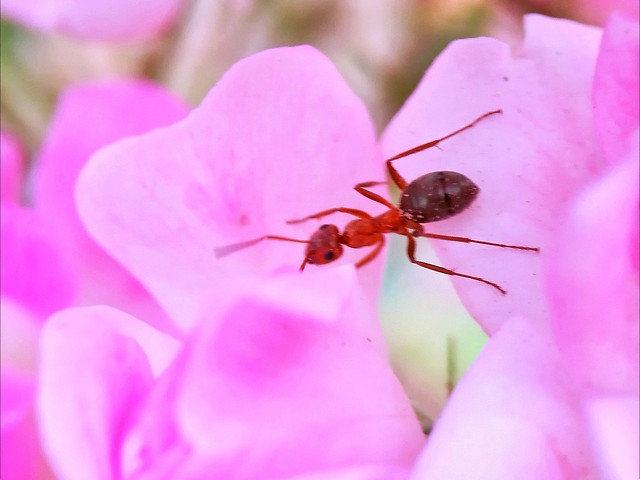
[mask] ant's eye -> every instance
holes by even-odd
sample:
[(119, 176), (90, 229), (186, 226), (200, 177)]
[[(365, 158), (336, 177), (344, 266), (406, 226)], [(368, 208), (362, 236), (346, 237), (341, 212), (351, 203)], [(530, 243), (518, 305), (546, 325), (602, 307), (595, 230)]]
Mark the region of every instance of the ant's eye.
[(333, 251), (327, 251), (324, 255), (324, 259), (328, 261), (330, 261), (334, 258), (334, 254)]

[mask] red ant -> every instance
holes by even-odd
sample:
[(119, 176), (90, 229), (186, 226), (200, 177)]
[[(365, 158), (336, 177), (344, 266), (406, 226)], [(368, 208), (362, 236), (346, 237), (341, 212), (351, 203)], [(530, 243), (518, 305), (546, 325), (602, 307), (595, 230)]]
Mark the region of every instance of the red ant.
[(322, 265), (332, 262), (340, 257), (343, 250), (342, 245), (352, 248), (375, 246), (373, 250), (357, 262), (355, 266), (359, 268), (373, 260), (380, 252), (385, 242), (384, 233), (395, 233), (406, 236), (408, 241), (407, 254), (411, 262), (428, 269), (449, 275), (467, 278), (485, 283), (506, 294), (505, 290), (498, 285), (482, 278), (460, 273), (415, 259), (416, 237), (423, 237), (460, 242), (473, 243), (532, 251), (540, 251), (536, 247), (517, 246), (476, 240), (468, 238), (428, 233), (423, 230), (422, 224), (441, 220), (458, 214), (470, 206), (480, 190), (467, 176), (451, 171), (442, 171), (427, 173), (408, 184), (391, 163), (396, 160), (438, 145), (442, 141), (472, 127), (481, 120), (503, 111), (495, 110), (482, 115), (469, 124), (444, 137), (415, 147), (386, 160), (389, 176), (402, 192), (398, 207), (366, 188), (387, 183), (375, 181), (359, 183), (354, 188), (360, 194), (389, 208), (387, 212), (374, 217), (361, 210), (343, 207), (333, 208), (296, 220), (287, 221), (288, 224), (300, 223), (310, 219), (318, 219), (336, 212), (340, 212), (359, 217), (347, 224), (342, 235), (335, 225), (325, 224), (319, 227), (308, 241), (272, 235), (267, 235), (248, 241), (215, 249), (216, 256), (220, 257), (267, 239), (306, 243), (306, 252), (300, 270), (308, 264)]

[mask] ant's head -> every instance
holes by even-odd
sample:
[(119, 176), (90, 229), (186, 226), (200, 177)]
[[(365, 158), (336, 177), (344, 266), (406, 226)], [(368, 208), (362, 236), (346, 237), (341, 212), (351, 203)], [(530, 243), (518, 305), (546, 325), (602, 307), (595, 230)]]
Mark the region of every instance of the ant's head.
[(308, 264), (320, 265), (329, 263), (339, 258), (342, 254), (343, 249), (340, 240), (340, 233), (338, 228), (334, 225), (325, 224), (319, 227), (317, 231), (313, 233), (308, 243), (305, 254), (305, 259), (301, 266), (301, 271)]

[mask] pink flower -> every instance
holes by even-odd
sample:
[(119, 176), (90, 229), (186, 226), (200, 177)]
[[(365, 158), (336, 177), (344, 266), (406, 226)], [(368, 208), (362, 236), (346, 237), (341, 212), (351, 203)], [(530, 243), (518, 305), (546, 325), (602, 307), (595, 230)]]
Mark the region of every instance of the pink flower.
[(2, 16), (32, 28), (49, 33), (61, 33), (88, 39), (110, 41), (138, 41), (153, 38), (166, 29), (177, 19), (183, 4), (183, 0), (151, 0), (131, 2), (124, 0), (79, 1), (75, 0), (7, 0), (2, 2)]
[(638, 22), (614, 15), (604, 32), (564, 21), (529, 16), (526, 22), (527, 35), (520, 53), (511, 57), (501, 44), (488, 39), (455, 42), (440, 56), (385, 134), (385, 151), (394, 152), (418, 143), (415, 138), (436, 138), (457, 128), (442, 125), (441, 119), (461, 116), (471, 120), (484, 111), (501, 108), (504, 116), (485, 120), (471, 130), (440, 144), (441, 149), (397, 164), (402, 173), (412, 178), (427, 169), (456, 169), (476, 179), (481, 191), (477, 201), (467, 212), (429, 228), (433, 232), (515, 244), (540, 246), (539, 255), (443, 242), (434, 245), (444, 264), (460, 272), (478, 275), (504, 285), (508, 292), (504, 298), (482, 285), (453, 277), (453, 282), (473, 315), (492, 338), (456, 390), (437, 423), (412, 478), (589, 478), (636, 478), (638, 474), (638, 183)]
[(0, 191), (2, 201), (11, 201), (18, 202), (20, 195), (20, 188), (23, 182), (24, 172), (25, 168), (24, 161), (24, 155), (21, 145), (13, 135), (3, 130), (0, 134), (0, 148), (2, 149), (1, 164), (1, 186)]
[[(353, 191), (353, 185), (363, 180), (384, 180), (384, 173), (370, 118), (361, 102), (350, 91), (328, 60), (310, 47), (266, 51), (236, 64), (187, 118), (169, 128), (118, 143), (98, 153), (82, 173), (77, 192), (79, 211), (90, 233), (153, 293), (172, 318), (188, 331), (199, 316), (203, 302), (224, 301), (232, 284), (245, 282), (244, 276), (261, 276), (283, 267), (299, 267), (305, 246), (288, 242), (268, 241), (219, 260), (214, 254), (214, 248), (270, 234), (305, 239), (321, 224), (317, 221), (288, 226), (285, 222), (340, 205), (370, 210), (371, 202)], [(381, 262), (358, 274), (367, 283), (371, 298), (376, 298)], [(351, 263), (365, 253), (352, 252), (345, 261)], [(352, 218), (342, 214), (334, 217), (337, 223)]]
[[(164, 129), (116, 143), (96, 153), (81, 175), (76, 194), (80, 215), (91, 234), (148, 288), (189, 337), (182, 346), (153, 332), (140, 334), (138, 321), (111, 309), (75, 309), (57, 313), (46, 327), (38, 404), (49, 458), (57, 473), (70, 478), (216, 478), (280, 478), (335, 474), (339, 478), (406, 478), (423, 438), (383, 354), (379, 330), (367, 302), (377, 291), (379, 261), (355, 274), (349, 266), (292, 273), (302, 258), (302, 245), (271, 240), (216, 260), (214, 247), (270, 234), (306, 239), (316, 225), (287, 225), (283, 222), (339, 205), (371, 210), (371, 203), (350, 190), (356, 182), (383, 179), (382, 161), (365, 111), (323, 56), (308, 47), (267, 51), (238, 63), (186, 119)], [(637, 398), (637, 386), (627, 384), (628, 372), (615, 378), (625, 386), (622, 408), (615, 398), (589, 397), (581, 382), (591, 374), (567, 364), (567, 358), (584, 355), (581, 337), (554, 340), (553, 333), (571, 331), (570, 322), (589, 321), (588, 337), (603, 329), (616, 345), (628, 347), (618, 360), (633, 374), (629, 361), (638, 354), (621, 332), (637, 336), (637, 318), (616, 318), (611, 329), (590, 318), (567, 318), (563, 305), (547, 293), (548, 284), (569, 293), (570, 305), (583, 301), (581, 289), (566, 283), (562, 262), (550, 262), (558, 254), (573, 269), (577, 262), (561, 253), (556, 237), (572, 239), (582, 226), (573, 217), (575, 197), (591, 182), (603, 180), (593, 195), (621, 188), (621, 198), (609, 206), (624, 220), (637, 211), (635, 184), (627, 185), (631, 167), (609, 180), (607, 173), (626, 161), (610, 157), (612, 151), (637, 161), (626, 149), (604, 149), (596, 106), (610, 113), (613, 93), (598, 97), (596, 61), (606, 66), (607, 42), (601, 42), (601, 30), (564, 21), (528, 16), (526, 41), (517, 56), (493, 39), (458, 41), (441, 56), (384, 135), (383, 150), (391, 154), (449, 133), (490, 110), (504, 110), (431, 151), (398, 162), (398, 170), (409, 180), (429, 170), (458, 170), (480, 185), (479, 199), (463, 214), (429, 228), (435, 232), (542, 248), (540, 254), (450, 243), (437, 246), (444, 265), (497, 282), (508, 290), (506, 297), (485, 284), (457, 278), (454, 283), (476, 319), (493, 337), (469, 375), (460, 383), (413, 471), (414, 478), (598, 478), (600, 471), (628, 472), (627, 456), (620, 460), (607, 419), (623, 424)], [(611, 304), (612, 291), (597, 292), (598, 276), (583, 275), (598, 308)], [(637, 224), (627, 220), (612, 245), (637, 243)], [(637, 258), (624, 250), (621, 265), (637, 288)], [(613, 243), (596, 244), (594, 259), (600, 263)], [(625, 293), (620, 311), (626, 315), (638, 294)], [(619, 137), (628, 137), (634, 129), (615, 121)], [(85, 326), (90, 317), (105, 327), (95, 332)], [(92, 405), (79, 416), (73, 405)], [(144, 346), (146, 336), (159, 339)], [(600, 350), (603, 359), (617, 358)]]
[(161, 328), (172, 329), (165, 315), (141, 286), (90, 239), (78, 219), (73, 199), (73, 189), (79, 171), (94, 151), (113, 140), (145, 131), (180, 118), (187, 112), (183, 104), (154, 85), (133, 81), (107, 81), (73, 87), (67, 91), (59, 103), (47, 138), (33, 170), (33, 207), (18, 204), (19, 197), (25, 196), (22, 161), (11, 156), (17, 149), (11, 149), (3, 133), (2, 176), (3, 180), (2, 223), (2, 385), (3, 397), (15, 398), (12, 421), (2, 424), (2, 478), (33, 478), (45, 471), (44, 462), (38, 458), (38, 442), (34, 439), (35, 429), (33, 414), (33, 381), (37, 360), (37, 345), (40, 326), (51, 313), (67, 306), (98, 303), (110, 304), (135, 313)]
[(640, 204), (638, 134), (640, 125), (639, 100), (640, 29), (638, 22), (622, 16), (613, 16), (605, 29), (597, 61), (594, 82), (594, 115), (598, 137), (609, 168), (579, 194), (573, 203), (571, 211), (556, 240), (548, 266), (548, 286), (554, 332), (561, 352), (582, 396), (582, 409), (599, 463), (607, 478), (635, 478), (639, 476), (640, 408), (639, 296), (638, 291), (639, 276), (638, 257)]
[(354, 479), (405, 478), (425, 440), (404, 392), (389, 365), (379, 324), (360, 292), (352, 267), (310, 272), (307, 281), (300, 283), (298, 271), (277, 275), (239, 289), (223, 309), (214, 301), (176, 358), (178, 342), (113, 309), (102, 307), (70, 309), (54, 315), (44, 329), (38, 405), (44, 440), (53, 468), (61, 478), (292, 478), (309, 474), (347, 472)]
[[(190, 478), (279, 478), (331, 472), (350, 478), (405, 478), (425, 440), (407, 398), (390, 367), (376, 316), (352, 266), (297, 272), (303, 249), (295, 243), (270, 242), (218, 261), (213, 254), (214, 247), (272, 232), (306, 237), (313, 226), (288, 226), (283, 222), (358, 196), (351, 189), (363, 169), (384, 177), (371, 126), (365, 110), (327, 60), (311, 47), (265, 51), (237, 64), (186, 119), (165, 129), (118, 142), (96, 154), (82, 173), (76, 193), (81, 215), (92, 233), (147, 284), (178, 324), (191, 333), (175, 359), (169, 351), (163, 358), (171, 365), (154, 371), (145, 360), (151, 355), (140, 337), (128, 333), (138, 322), (110, 308), (59, 311), (45, 327), (38, 403), (46, 449), (57, 474), (66, 478), (155, 477)], [(367, 271), (375, 291), (378, 265)], [(92, 405), (79, 416), (77, 405)], [(105, 325), (94, 332), (87, 324)], [(163, 347), (150, 347), (162, 355)]]
[(540, 16), (529, 16), (526, 20), (527, 35), (520, 54), (514, 58), (505, 44), (490, 38), (455, 42), (436, 60), (408, 101), (383, 133), (383, 148), (387, 155), (451, 133), (486, 112), (502, 108), (503, 114), (487, 118), (472, 128), (428, 151), (396, 162), (396, 167), (405, 178), (412, 179), (428, 171), (455, 170), (467, 175), (480, 187), (480, 193), (471, 208), (453, 218), (427, 225), (428, 231), (514, 245), (540, 247), (541, 254), (484, 246), (441, 241), (432, 243), (443, 265), (462, 273), (478, 276), (501, 285), (508, 293), (504, 296), (488, 285), (452, 276), (453, 283), (474, 319), (490, 334), (515, 315), (523, 314), (543, 328), (548, 328), (549, 316), (542, 281), (542, 263), (567, 202), (592, 175), (605, 167), (594, 132), (591, 97), (593, 72), (600, 36), (600, 30), (565, 21), (552, 21)]
[(575, 6), (577, 18), (587, 22), (594, 23), (600, 25), (605, 25), (611, 14), (617, 12), (624, 13), (631, 17), (637, 18), (640, 12), (638, 2), (631, 0), (578, 0)]
[(148, 321), (160, 326), (164, 316), (137, 281), (111, 258), (88, 236), (77, 215), (73, 195), (77, 175), (92, 153), (106, 144), (129, 135), (142, 133), (181, 118), (186, 112), (185, 105), (161, 89), (145, 82), (129, 81), (102, 81), (73, 87), (67, 91), (58, 104), (48, 135), (38, 156), (33, 178), (33, 208), (3, 201), (2, 230), (2, 294), (32, 311), (43, 320), (51, 313), (65, 306), (103, 302), (136, 314)]

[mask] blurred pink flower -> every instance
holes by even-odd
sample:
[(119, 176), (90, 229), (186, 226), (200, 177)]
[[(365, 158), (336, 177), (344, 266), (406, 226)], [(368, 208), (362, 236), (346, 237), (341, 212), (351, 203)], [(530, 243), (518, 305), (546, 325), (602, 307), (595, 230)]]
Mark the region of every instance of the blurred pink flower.
[(554, 332), (562, 355), (581, 393), (583, 414), (590, 432), (592, 445), (606, 478), (638, 478), (640, 474), (640, 375), (639, 268), (638, 264), (640, 201), (640, 154), (639, 150), (640, 104), (639, 96), (640, 84), (640, 30), (638, 21), (621, 15), (613, 15), (605, 28), (595, 71), (593, 99), (596, 130), (607, 166), (576, 198), (550, 252), (547, 281)]
[(1, 7), (2, 16), (34, 29), (49, 33), (61, 33), (88, 39), (107, 41), (140, 41), (152, 38), (168, 28), (178, 19), (182, 7), (185, 2), (181, 0), (147, 0), (131, 2), (126, 0), (94, 0), (90, 1), (76, 0), (3, 0)]
[(638, 383), (639, 369), (638, 270), (639, 164), (638, 141), (638, 21), (614, 14), (604, 32), (565, 21), (533, 16), (526, 18), (527, 35), (521, 52), (511, 57), (499, 43), (486, 39), (455, 42), (442, 54), (385, 134), (385, 151), (393, 152), (416, 143), (415, 138), (434, 138), (456, 129), (435, 121), (453, 116), (473, 119), (483, 112), (502, 107), (504, 116), (486, 120), (473, 129), (440, 145), (441, 149), (397, 166), (411, 178), (426, 169), (458, 169), (477, 181), (482, 192), (469, 211), (430, 228), (435, 232), (503, 242), (541, 246), (541, 254), (533, 255), (444, 243), (435, 246), (445, 265), (504, 284), (510, 293), (502, 298), (483, 286), (454, 278), (455, 285), (474, 316), (492, 338), (458, 386), (435, 428), (411, 478), (625, 479), (638, 477)]
[[(33, 478), (46, 467), (40, 467), (32, 408), (33, 401), (32, 386), (37, 358), (37, 345), (40, 326), (52, 312), (68, 306), (99, 303), (109, 304), (136, 314), (155, 325), (168, 330), (172, 328), (165, 315), (149, 295), (130, 275), (91, 240), (77, 218), (73, 196), (75, 181), (80, 169), (95, 150), (118, 138), (147, 131), (152, 128), (177, 120), (186, 114), (187, 109), (182, 103), (158, 87), (144, 82), (130, 81), (107, 81), (72, 87), (62, 98), (52, 121), (50, 130), (32, 172), (33, 185), (26, 186), (23, 178), (24, 159), (20, 158), (18, 147), (11, 148), (10, 137), (2, 135), (2, 157), (3, 199), (1, 205), (2, 275), (2, 371), (3, 419), (5, 397), (20, 399), (9, 404), (21, 406), (11, 416), (14, 421), (2, 424), (2, 478)], [(32, 190), (33, 207), (23, 205), (18, 202), (25, 190)]]
[(32, 206), (25, 206), (12, 202), (2, 202), (2, 294), (35, 313), (43, 322), (46, 316), (63, 307), (74, 305), (105, 303), (136, 315), (159, 326), (166, 316), (134, 278), (103, 251), (87, 234), (76, 213), (74, 194), (75, 182), (80, 170), (95, 151), (114, 140), (142, 133), (183, 118), (188, 107), (164, 90), (152, 84), (141, 81), (110, 80), (71, 87), (60, 99), (47, 136), (36, 160), (32, 175)]
[(18, 140), (11, 134), (2, 130), (0, 133), (0, 148), (2, 152), (1, 158), (1, 181), (0, 192), (2, 201), (9, 201), (18, 202), (20, 197), (20, 190), (24, 179), (25, 163), (24, 153)]

